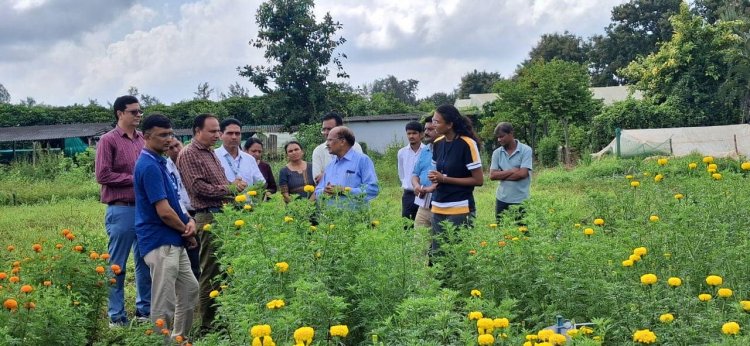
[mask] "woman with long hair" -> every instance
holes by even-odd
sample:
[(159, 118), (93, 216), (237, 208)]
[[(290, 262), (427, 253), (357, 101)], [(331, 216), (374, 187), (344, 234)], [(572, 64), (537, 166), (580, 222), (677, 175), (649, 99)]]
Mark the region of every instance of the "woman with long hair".
[(436, 169), (428, 173), (428, 177), (432, 183), (437, 184), (431, 203), (433, 239), (431, 249), (433, 254), (440, 248), (438, 239), (444, 231), (442, 221), (448, 221), (455, 226), (471, 226), (472, 220), (476, 214), (473, 192), (475, 186), (482, 186), (484, 179), (477, 137), (474, 132), (470, 119), (462, 115), (454, 106), (446, 104), (438, 107), (433, 115), (433, 122), (438, 138), (434, 141), (432, 153)]
[(284, 146), (287, 157), (288, 164), (280, 170), (279, 177), (279, 184), (284, 201), (287, 203), (291, 202), (293, 193), (298, 198), (309, 198), (310, 193), (304, 191), (305, 185), (315, 185), (312, 173), (312, 164), (303, 160), (304, 156), (304, 152), (300, 143), (296, 141), (290, 141)]
[(266, 190), (267, 194), (271, 194), (276, 193), (278, 188), (271, 169), (270, 165), (266, 162), (262, 160), (263, 146), (263, 142), (259, 139), (255, 137), (248, 138), (243, 146), (244, 151), (254, 157), (261, 173), (266, 181)]

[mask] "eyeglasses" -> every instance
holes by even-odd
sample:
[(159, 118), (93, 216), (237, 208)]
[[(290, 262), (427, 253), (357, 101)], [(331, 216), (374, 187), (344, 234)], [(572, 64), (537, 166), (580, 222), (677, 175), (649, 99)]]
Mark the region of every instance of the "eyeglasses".
[(123, 112), (129, 113), (134, 116), (139, 115), (137, 114), (142, 114), (144, 113), (143, 110), (139, 109), (134, 109), (136, 110), (124, 110)]

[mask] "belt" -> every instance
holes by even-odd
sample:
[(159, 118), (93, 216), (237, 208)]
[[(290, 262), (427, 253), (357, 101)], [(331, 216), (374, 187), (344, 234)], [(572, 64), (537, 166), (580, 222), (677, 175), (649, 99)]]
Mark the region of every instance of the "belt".
[(135, 206), (135, 203), (133, 202), (126, 202), (118, 201), (114, 201), (107, 204), (110, 206)]
[(221, 213), (222, 211), (223, 210), (219, 207), (207, 207), (209, 208), (204, 208), (196, 209), (195, 213)]

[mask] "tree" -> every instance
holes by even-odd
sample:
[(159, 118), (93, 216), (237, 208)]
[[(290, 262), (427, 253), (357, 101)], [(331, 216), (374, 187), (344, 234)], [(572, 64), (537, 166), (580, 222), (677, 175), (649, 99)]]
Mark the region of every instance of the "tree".
[(416, 97), (419, 81), (413, 79), (403, 80), (398, 80), (394, 75), (389, 75), (388, 77), (375, 80), (369, 87), (365, 87), (364, 90), (369, 94), (382, 93), (391, 95), (396, 99), (406, 104), (413, 105), (417, 105)]
[(162, 105), (161, 101), (157, 98), (153, 96), (145, 94), (140, 94), (139, 89), (135, 86), (130, 86), (128, 89), (127, 94), (138, 98), (141, 105), (145, 108), (152, 107), (156, 105)]
[(20, 101), (20, 105), (27, 107), (32, 107), (38, 104), (37, 103), (37, 102), (33, 97), (27, 96), (25, 99)]
[(682, 0), (632, 0), (624, 4), (614, 7), (611, 16), (612, 22), (605, 30), (606, 36), (596, 35), (591, 38), (589, 58), (591, 62), (592, 76), (592, 86), (608, 86), (629, 84), (629, 80), (617, 71), (626, 66), (640, 56), (645, 56), (657, 50), (659, 43), (669, 41), (673, 31), (669, 18), (678, 12)]
[(585, 64), (588, 60), (588, 46), (581, 37), (576, 36), (566, 31), (562, 34), (556, 33), (543, 35), (535, 47), (530, 51), (528, 60), (524, 61), (523, 66), (530, 64), (531, 62), (541, 60), (546, 61), (550, 61), (556, 58), (565, 61), (571, 61), (581, 64)]
[(220, 97), (222, 100), (234, 97), (249, 97), (249, 91), (237, 82), (234, 83), (229, 85), (228, 89), (229, 89), (228, 93), (227, 94), (221, 93)]
[(211, 96), (211, 95), (214, 91), (214, 89), (209, 86), (208, 82), (204, 82), (199, 84), (196, 91), (194, 93), (194, 100), (209, 100)]
[(478, 94), (491, 92), (493, 87), (498, 81), (502, 80), (501, 74), (494, 72), (487, 72), (485, 71), (479, 72), (476, 70), (470, 72), (462, 77), (457, 93), (457, 98), (468, 98), (470, 94)]
[(10, 103), (11, 98), (10, 94), (6, 88), (0, 83), (0, 103)]
[(318, 113), (326, 110), (327, 78), (329, 74), (328, 66), (332, 61), (337, 70), (336, 77), (347, 78), (340, 59), (347, 57), (342, 54), (334, 55), (335, 49), (346, 41), (343, 37), (333, 37), (343, 26), (338, 22), (334, 22), (329, 13), (325, 14), (321, 22), (317, 22), (313, 13), (314, 0), (267, 0), (259, 8), (255, 17), (259, 27), (258, 38), (250, 42), (252, 46), (265, 50), (264, 56), (268, 62), (268, 66), (246, 66), (238, 68), (240, 75), (246, 77), (259, 89), (268, 95), (275, 94), (272, 99), (277, 100), (281, 108), (276, 111), (285, 116), (284, 121), (287, 125), (311, 121)]
[(727, 12), (740, 15), (746, 17), (750, 14), (750, 0), (695, 0), (693, 3), (693, 11), (705, 19), (709, 24), (713, 24), (722, 19), (726, 19)]

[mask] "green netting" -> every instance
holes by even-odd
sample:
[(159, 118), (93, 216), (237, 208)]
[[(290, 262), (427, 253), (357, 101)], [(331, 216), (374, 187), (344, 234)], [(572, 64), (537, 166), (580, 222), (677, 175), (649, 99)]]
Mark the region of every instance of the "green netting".
[(88, 144), (84, 143), (82, 139), (78, 137), (68, 138), (64, 139), (64, 154), (67, 156), (73, 156), (78, 153), (86, 151)]

